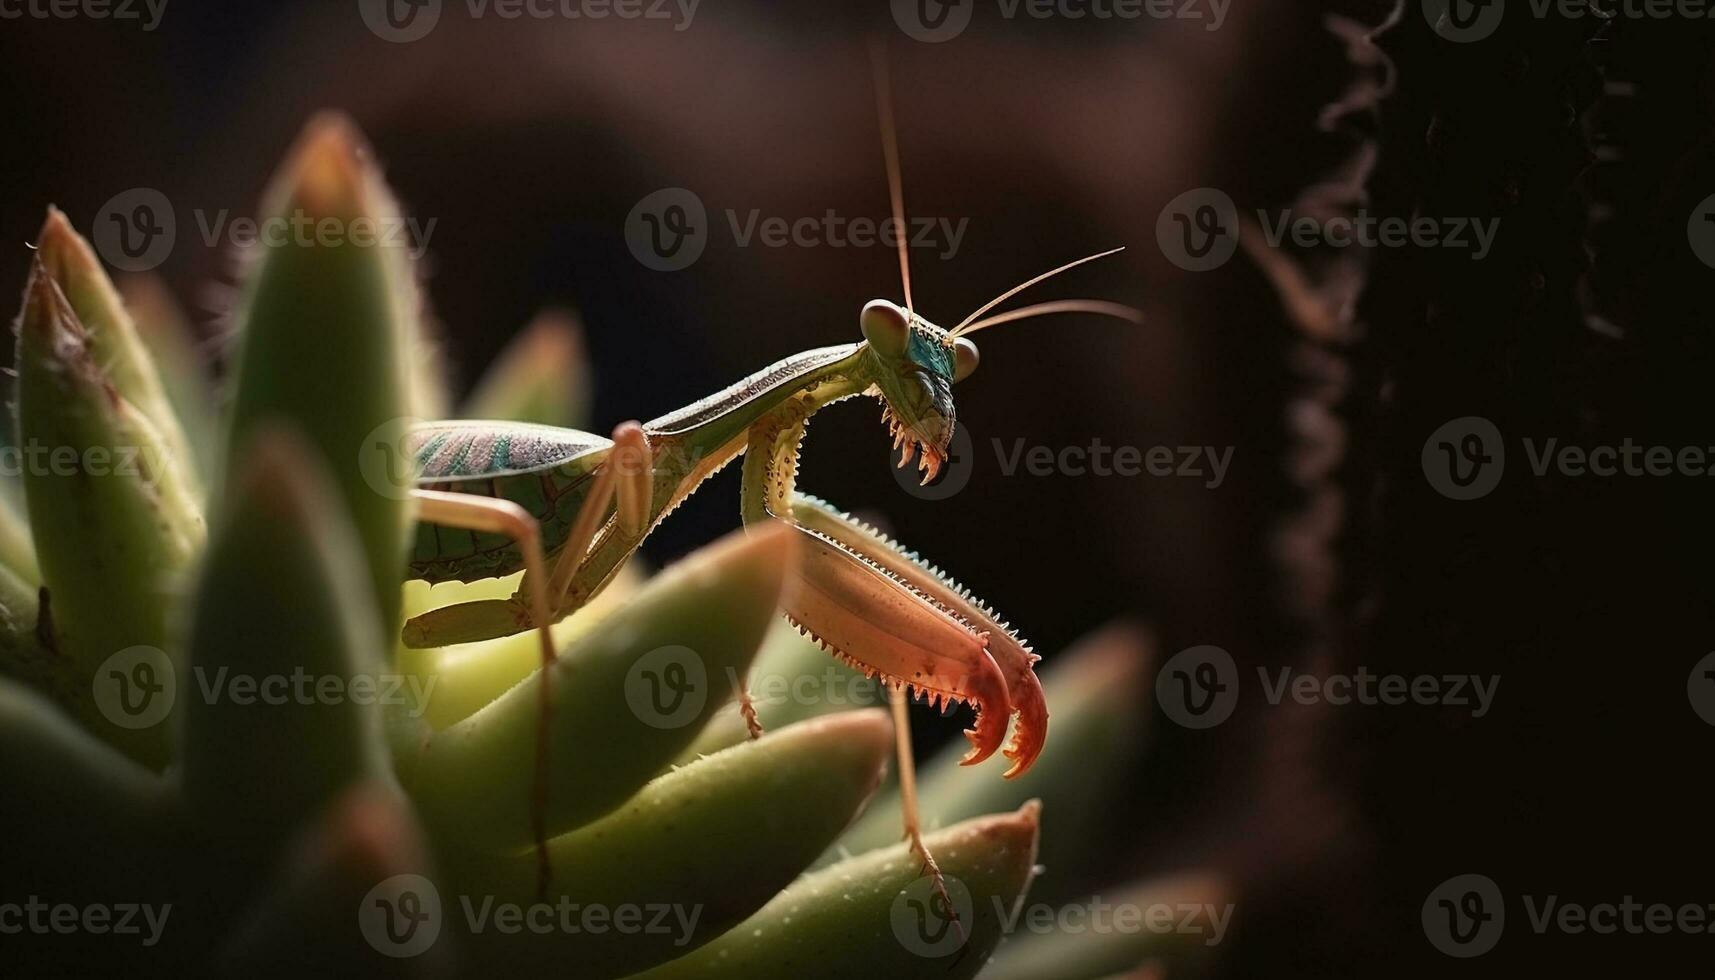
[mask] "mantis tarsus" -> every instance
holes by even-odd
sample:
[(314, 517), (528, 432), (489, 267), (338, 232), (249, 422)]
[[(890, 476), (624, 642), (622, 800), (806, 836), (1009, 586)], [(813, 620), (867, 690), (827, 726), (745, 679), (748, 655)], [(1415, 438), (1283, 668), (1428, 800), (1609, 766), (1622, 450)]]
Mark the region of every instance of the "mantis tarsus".
[[(916, 457), (927, 484), (944, 465), (956, 420), (951, 388), (976, 370), (979, 352), (968, 335), (989, 326), (1049, 313), (1086, 312), (1137, 319), (1136, 310), (1086, 299), (1052, 302), (983, 317), (1027, 287), (1112, 251), (1072, 261), (1009, 290), (946, 331), (913, 309), (905, 240), (898, 238), (905, 307), (877, 298), (863, 307), (859, 320), (862, 341), (795, 354), (703, 400), (645, 423), (622, 422), (608, 439), (580, 431), (506, 422), (450, 421), (420, 425), (409, 436), (417, 464), (418, 533), (409, 577), (429, 582), (470, 581), (526, 571), (514, 596), (436, 608), (406, 623), (404, 641), (413, 648), (474, 641), (538, 629), (545, 668), (556, 659), (546, 628), (582, 607), (612, 579), (654, 527), (712, 474), (743, 455), (741, 516), (746, 525), (783, 521), (799, 534), (799, 561), (781, 605), (789, 619), (842, 660), (885, 681), (893, 693), (906, 836), (939, 886), (940, 872), (921, 840), (904, 706), (908, 689), (937, 702), (969, 702), (977, 711), (964, 764), (976, 764), (1003, 747), (1011, 714), (1019, 716), (1006, 754), (1011, 778), (1029, 769), (1044, 745), (1048, 715), (1034, 666), (1039, 657), (991, 609), (896, 543), (795, 487), (798, 450), (811, 415), (831, 404), (857, 395), (877, 396), (902, 467)], [(904, 227), (903, 197), (886, 75), (878, 60), (877, 93), (895, 227)], [(545, 886), (548, 873), (537, 798), (538, 868)], [(761, 731), (747, 698), (740, 698), (753, 737)], [(542, 712), (548, 711), (547, 670), (540, 672)], [(548, 746), (538, 745), (538, 788)]]

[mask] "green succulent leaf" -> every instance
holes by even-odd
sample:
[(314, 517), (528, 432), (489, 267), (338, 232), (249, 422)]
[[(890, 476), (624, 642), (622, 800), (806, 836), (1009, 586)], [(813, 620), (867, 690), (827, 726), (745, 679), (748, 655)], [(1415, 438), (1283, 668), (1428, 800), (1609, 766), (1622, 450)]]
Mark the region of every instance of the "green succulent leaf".
[(418, 303), (405, 249), (396, 234), (401, 218), (360, 136), (345, 118), (326, 114), (310, 122), (265, 196), (261, 214), (280, 227), (311, 228), (315, 233), (281, 233), (262, 242), (242, 302), (227, 477), (232, 477), (231, 450), (248, 444), (259, 427), (285, 418), (300, 430), (317, 451), (357, 529), (386, 631), (396, 622), (410, 519), (408, 463), (393, 457), (414, 408), (411, 354)]
[[(618, 807), (682, 750), (731, 692), (731, 677), (743, 676), (773, 618), (791, 553), (791, 537), (778, 528), (736, 532), (657, 575), (628, 605), (604, 621), (601, 628), (562, 651), (549, 676), (549, 776), (545, 814), (549, 836), (575, 828)], [(516, 850), (531, 842), (532, 795), (541, 715), (540, 671), (475, 714), (429, 737), (415, 756), (400, 760), (405, 781), (437, 839), (497, 850)]]
[[(1042, 852), (1054, 879), (1077, 879), (1079, 870), (1104, 849), (1104, 838), (1089, 831), (1103, 819), (1111, 788), (1123, 784), (1142, 750), (1147, 717), (1145, 706), (1151, 660), (1148, 637), (1136, 628), (1120, 624), (1096, 633), (1056, 660), (1043, 674), (1044, 691), (1052, 714), (1052, 734), (1033, 769), (1013, 780), (959, 766), (960, 750), (942, 751), (919, 774), (919, 806), (926, 827), (941, 826), (981, 814), (1013, 809), (1029, 799), (1041, 799), (1055, 816), (1043, 833)], [(892, 792), (844, 835), (824, 863), (841, 853), (860, 853), (897, 841), (898, 825), (886, 815), (897, 806), (897, 792)]]
[(20, 581), (31, 586), (40, 585), (41, 576), (27, 522), (19, 506), (9, 493), (0, 493), (0, 568), (10, 572)]
[(215, 390), (193, 330), (180, 307), (161, 280), (153, 274), (136, 274), (123, 277), (118, 284), (120, 293), (157, 370), (164, 394), (190, 448), (188, 458), (200, 474), (212, 473), (218, 439), (218, 424), (215, 413)]
[[(680, 956), (715, 938), (756, 911), (791, 880), (852, 819), (878, 784), (892, 749), (892, 728), (884, 711), (851, 712), (791, 726), (701, 760), (656, 779), (613, 814), (550, 842), (557, 887), (547, 900), (605, 909), (670, 910), (661, 929), (505, 934), (489, 931), (470, 937), (470, 945), (488, 967), (499, 972), (548, 972), (559, 963), (576, 962), (588, 975), (619, 976)], [(524, 856), (483, 861), (462, 878), (461, 891), (527, 904), (536, 902), (534, 861)]]
[(509, 343), (479, 381), (466, 401), (461, 418), (500, 419), (582, 429), (588, 425), (591, 390), (590, 373), (580, 325), (573, 315), (562, 311), (547, 311), (538, 316), (525, 331)]
[[(18, 332), (18, 418), (22, 450), (34, 456), (22, 469), (33, 536), (49, 603), (45, 634), (53, 650), (67, 657), (86, 684), (98, 680), (98, 666), (136, 646), (153, 648), (174, 659), (168, 622), (184, 573), (204, 541), (203, 519), (168, 446), (148, 417), (122, 396), (99, 364), (89, 335), (45, 266), (38, 261), (32, 273)], [(166, 733), (163, 727), (123, 728), (93, 709), (95, 692), (87, 685), (75, 710), (102, 737), (138, 760), (158, 768), (169, 760)]]
[(1065, 980), (1093, 980), (1140, 967), (1148, 961), (1164, 959), (1182, 962), (1210, 958), (1231, 925), (1232, 908), (1228, 890), (1222, 880), (1210, 874), (1193, 872), (1131, 883), (1080, 903), (1095, 908), (1098, 900), (1113, 911), (1110, 928), (1048, 929), (1008, 939), (996, 953), (983, 980), (1038, 980), (1047, 976)]
[(0, 859), (0, 895), (73, 889), (92, 902), (100, 897), (89, 890), (135, 901), (143, 888), (151, 895), (167, 871), (167, 847), (178, 812), (163, 780), (96, 739), (44, 697), (17, 684), (0, 679), (0, 783), (5, 784), (8, 804), (0, 807), (0, 839), (8, 842)]
[(921, 861), (902, 843), (805, 875), (782, 892), (757, 913), (715, 941), (679, 959), (638, 976), (650, 980), (689, 978), (795, 979), (810, 976), (834, 980), (882, 977), (962, 980), (977, 975), (1001, 938), (1007, 916), (1027, 892), (1035, 861), (1040, 806), (1031, 802), (1014, 813), (977, 818), (928, 835), (925, 842), (940, 864), (957, 918), (957, 926), (921, 871)]
[(166, 450), (159, 465), (176, 469), (175, 478), (193, 493), (200, 493), (194, 454), (164, 387), (157, 364), (124, 303), (86, 240), (76, 233), (62, 212), (51, 207), (39, 237), (38, 254), (49, 275), (59, 286), (86, 332), (88, 350), (115, 391), (148, 419)]
[(191, 623), (189, 661), (179, 680), (176, 711), (183, 723), (183, 788), (192, 809), (238, 842), (278, 838), (321, 809), (351, 783), (377, 778), (386, 770), (379, 703), (409, 696), (409, 688), (394, 687), (375, 654), (376, 611), (364, 582), (364, 565), (351, 526), (314, 450), (286, 428), (263, 429), (238, 459), (227, 511), (221, 515), (200, 576)]

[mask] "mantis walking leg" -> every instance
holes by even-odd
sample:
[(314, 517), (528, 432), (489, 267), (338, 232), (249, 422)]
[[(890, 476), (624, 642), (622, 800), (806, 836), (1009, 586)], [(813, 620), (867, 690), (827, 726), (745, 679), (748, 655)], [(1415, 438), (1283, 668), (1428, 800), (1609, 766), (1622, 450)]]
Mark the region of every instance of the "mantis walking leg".
[(526, 580), (534, 577), (534, 584), (529, 588), (530, 610), (540, 642), (542, 670), (539, 685), (538, 739), (532, 809), (532, 823), (537, 853), (539, 890), (545, 893), (550, 874), (543, 815), (545, 811), (548, 757), (548, 722), (551, 709), (550, 669), (556, 657), (549, 629), (551, 608), (545, 586), (546, 567), (538, 521), (515, 503), (501, 499), (435, 491), (416, 490), (412, 495), (418, 506), (418, 519), (445, 526), (509, 536), (516, 542), (524, 559)]

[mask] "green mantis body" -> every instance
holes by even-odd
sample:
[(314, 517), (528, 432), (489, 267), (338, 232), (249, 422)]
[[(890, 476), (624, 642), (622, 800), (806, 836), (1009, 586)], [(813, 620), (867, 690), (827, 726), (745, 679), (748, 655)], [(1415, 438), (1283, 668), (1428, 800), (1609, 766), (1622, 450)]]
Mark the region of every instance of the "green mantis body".
[[(977, 763), (1000, 747), (1011, 713), (1019, 714), (1008, 776), (1024, 772), (1040, 751), (1047, 717), (1029, 648), (986, 608), (891, 541), (795, 489), (796, 454), (811, 415), (837, 401), (867, 392), (881, 398), (898, 447), (921, 450), (920, 466), (931, 479), (944, 460), (954, 421), (951, 384), (975, 367), (975, 347), (882, 300), (863, 313), (866, 341), (796, 354), (703, 400), (640, 426), (622, 426), (613, 440), (580, 431), (500, 422), (426, 423), (412, 433), (423, 491), (509, 500), (538, 522), (542, 549), (554, 568), (547, 589), (551, 621), (570, 615), (600, 591), (633, 554), (649, 531), (712, 474), (745, 455), (741, 513), (746, 524), (781, 519), (799, 530), (802, 556), (784, 605), (789, 618), (853, 665), (938, 700), (970, 701), (979, 713), (967, 761)], [(526, 563), (519, 543), (508, 536), (422, 520), (409, 574), (424, 581), (472, 580), (516, 573)], [(527, 583), (510, 599), (464, 603), (433, 610), (407, 623), (405, 640), (414, 647), (466, 642), (519, 632), (534, 626)]]

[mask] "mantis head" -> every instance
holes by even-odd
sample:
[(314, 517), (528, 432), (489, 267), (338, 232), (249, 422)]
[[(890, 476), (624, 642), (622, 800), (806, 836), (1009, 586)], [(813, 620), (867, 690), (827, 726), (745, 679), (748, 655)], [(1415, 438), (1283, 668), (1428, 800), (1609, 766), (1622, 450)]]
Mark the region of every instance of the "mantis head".
[(903, 449), (899, 465), (906, 466), (917, 453), (925, 484), (933, 480), (946, 460), (956, 421), (951, 385), (968, 377), (976, 368), (980, 356), (973, 341), (959, 337), (886, 300), (876, 299), (865, 305), (859, 322), (868, 347), (874, 384), (884, 404), (883, 417), (889, 428), (895, 449)]

